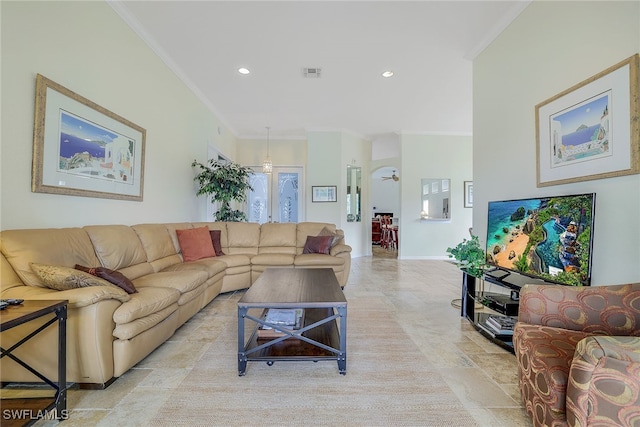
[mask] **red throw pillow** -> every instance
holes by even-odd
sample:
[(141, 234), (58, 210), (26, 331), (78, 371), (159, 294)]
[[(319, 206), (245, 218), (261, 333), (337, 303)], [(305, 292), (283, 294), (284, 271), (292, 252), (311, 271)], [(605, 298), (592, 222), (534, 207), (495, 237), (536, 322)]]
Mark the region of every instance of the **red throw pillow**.
[(102, 267), (91, 268), (76, 264), (75, 269), (88, 273), (92, 275), (103, 279), (119, 287), (124, 290), (129, 294), (137, 293), (137, 291), (133, 283), (125, 276), (121, 273), (117, 271)]
[(177, 236), (183, 257), (185, 262), (211, 257), (216, 257), (208, 227), (204, 226), (202, 227), (188, 229), (176, 230)]
[(303, 254), (309, 254), (313, 253), (324, 254), (329, 254), (330, 249), (333, 238), (333, 236), (308, 236), (303, 250)]
[(332, 241), (331, 246), (332, 248), (338, 244), (339, 242), (343, 240), (344, 236), (339, 234), (335, 232), (330, 231), (327, 227), (324, 227), (318, 235), (319, 236), (332, 236)]
[(209, 232), (210, 234), (215, 253), (215, 256), (221, 256), (225, 255), (221, 248), (221, 230), (210, 230)]

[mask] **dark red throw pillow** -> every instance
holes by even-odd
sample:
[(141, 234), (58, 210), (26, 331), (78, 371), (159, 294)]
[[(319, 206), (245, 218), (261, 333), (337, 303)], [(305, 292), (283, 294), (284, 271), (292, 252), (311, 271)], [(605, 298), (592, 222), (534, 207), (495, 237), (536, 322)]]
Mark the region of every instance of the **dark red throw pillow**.
[(103, 279), (121, 288), (130, 294), (137, 293), (137, 291), (133, 283), (125, 276), (120, 272), (103, 267), (99, 267), (93, 268), (86, 267), (76, 264), (75, 269), (83, 271), (92, 275)]
[(303, 251), (303, 254), (309, 254), (313, 253), (322, 254), (329, 254), (330, 249), (333, 238), (333, 236), (307, 236), (307, 237)]
[(225, 255), (221, 248), (221, 230), (211, 230), (209, 231), (214, 249), (214, 251), (216, 256), (221, 256)]

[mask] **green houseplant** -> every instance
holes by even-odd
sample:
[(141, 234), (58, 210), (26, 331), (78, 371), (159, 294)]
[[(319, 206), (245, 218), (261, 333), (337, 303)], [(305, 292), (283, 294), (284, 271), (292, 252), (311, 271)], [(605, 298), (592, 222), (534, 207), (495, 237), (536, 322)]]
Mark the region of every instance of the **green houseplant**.
[(249, 176), (254, 173), (250, 168), (242, 166), (234, 162), (223, 163), (213, 159), (210, 159), (207, 166), (194, 160), (191, 166), (199, 168), (199, 172), (194, 179), (200, 185), (196, 195), (211, 195), (211, 203), (219, 203), (218, 209), (214, 215), (216, 221), (238, 222), (246, 221), (246, 215), (243, 211), (232, 209), (231, 204), (232, 200), (239, 203), (247, 202), (248, 192), (253, 190), (249, 181)]
[[(476, 277), (480, 282), (479, 291), (481, 300), (484, 293), (484, 281), (483, 277), (484, 273), (489, 267), (489, 266), (484, 248), (480, 245), (478, 236), (472, 234), (470, 239), (463, 239), (463, 241), (453, 248), (446, 248), (450, 258), (455, 258), (457, 266), (465, 273), (463, 276), (463, 295), (466, 294), (466, 290), (470, 285), (469, 280), (474, 282)], [(452, 301), (452, 305), (458, 307), (458, 304), (465, 305), (462, 299)], [(482, 308), (482, 303), (477, 299), (473, 305), (476, 308)], [(469, 279), (470, 275), (474, 278)]]
[(484, 248), (480, 245), (478, 236), (472, 235), (470, 239), (463, 239), (463, 241), (453, 248), (447, 248), (447, 253), (449, 254), (449, 258), (455, 258), (458, 267), (465, 272), (470, 275), (481, 279), (484, 273), (489, 267), (489, 266)]

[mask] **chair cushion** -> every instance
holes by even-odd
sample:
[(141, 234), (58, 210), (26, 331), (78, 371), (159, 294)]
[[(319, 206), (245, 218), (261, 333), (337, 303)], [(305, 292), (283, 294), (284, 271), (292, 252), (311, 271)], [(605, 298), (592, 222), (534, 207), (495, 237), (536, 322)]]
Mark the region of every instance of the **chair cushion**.
[(585, 332), (571, 331), (553, 327), (525, 324), (519, 321), (515, 326), (513, 339), (516, 356), (518, 360), (518, 373), (520, 390), (527, 406), (527, 410), (537, 408), (545, 408), (560, 414), (565, 414), (566, 392), (570, 368), (578, 342), (591, 334)]

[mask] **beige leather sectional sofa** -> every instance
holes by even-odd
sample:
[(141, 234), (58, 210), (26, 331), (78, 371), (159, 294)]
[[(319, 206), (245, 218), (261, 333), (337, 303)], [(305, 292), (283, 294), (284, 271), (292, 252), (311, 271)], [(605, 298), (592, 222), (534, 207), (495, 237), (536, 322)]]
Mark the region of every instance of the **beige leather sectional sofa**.
[[(64, 299), (69, 300), (67, 330), (67, 380), (89, 388), (103, 388), (136, 364), (171, 336), (184, 323), (221, 293), (248, 288), (266, 268), (273, 266), (297, 268), (331, 267), (343, 288), (347, 283), (351, 261), (351, 248), (342, 241), (331, 247), (329, 254), (302, 254), (308, 236), (317, 236), (324, 228), (342, 236), (344, 232), (327, 223), (270, 223), (266, 224), (213, 222), (209, 223), (185, 223), (126, 225), (95, 225), (76, 228), (7, 230), (1, 232), (1, 298)], [(130, 294), (115, 286), (93, 286), (61, 291), (45, 287), (31, 268), (31, 263), (68, 267), (73, 267), (77, 264), (89, 267), (102, 266), (122, 273), (133, 282), (138, 292)], [(184, 263), (176, 231), (203, 226), (220, 231), (220, 241), (224, 255)], [(24, 361), (38, 368), (51, 379), (57, 379), (57, 328), (51, 327), (16, 352)], [(6, 358), (2, 358), (1, 381), (36, 381), (35, 377)], [(34, 327), (32, 323), (2, 333), (2, 347), (6, 348)]]

